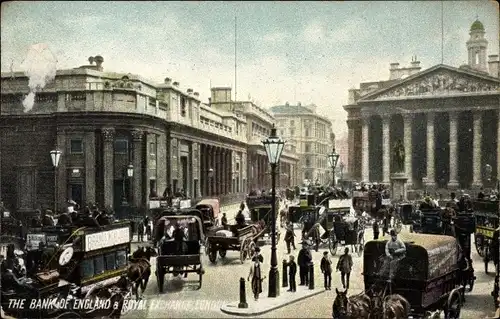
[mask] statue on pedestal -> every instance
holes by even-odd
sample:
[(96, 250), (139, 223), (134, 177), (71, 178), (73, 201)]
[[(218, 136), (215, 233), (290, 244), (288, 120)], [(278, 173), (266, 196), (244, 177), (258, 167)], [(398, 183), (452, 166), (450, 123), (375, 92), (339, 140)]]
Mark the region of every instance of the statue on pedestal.
[(401, 140), (399, 140), (394, 144), (393, 151), (393, 161), (396, 174), (397, 173), (401, 173), (405, 171), (405, 149), (403, 144)]

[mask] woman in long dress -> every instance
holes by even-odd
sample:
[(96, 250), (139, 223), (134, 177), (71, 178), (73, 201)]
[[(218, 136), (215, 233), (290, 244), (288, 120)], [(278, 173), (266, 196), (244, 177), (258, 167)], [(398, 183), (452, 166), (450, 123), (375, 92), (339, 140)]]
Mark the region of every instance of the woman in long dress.
[(259, 294), (262, 293), (262, 283), (261, 264), (260, 259), (256, 256), (255, 255), (252, 259), (252, 264), (250, 268), (250, 272), (247, 280), (250, 281), (251, 278), (251, 283), (252, 291), (254, 295), (254, 299), (257, 301), (259, 297)]

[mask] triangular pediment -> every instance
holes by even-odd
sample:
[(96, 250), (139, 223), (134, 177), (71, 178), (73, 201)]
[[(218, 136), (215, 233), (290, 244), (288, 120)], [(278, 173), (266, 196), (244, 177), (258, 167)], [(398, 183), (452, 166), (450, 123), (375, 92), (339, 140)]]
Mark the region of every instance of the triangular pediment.
[(366, 101), (378, 100), (425, 97), (440, 96), (485, 92), (500, 92), (500, 79), (465, 69), (460, 69), (444, 65), (438, 65), (401, 80), (387, 87), (368, 94), (360, 98), (359, 102)]

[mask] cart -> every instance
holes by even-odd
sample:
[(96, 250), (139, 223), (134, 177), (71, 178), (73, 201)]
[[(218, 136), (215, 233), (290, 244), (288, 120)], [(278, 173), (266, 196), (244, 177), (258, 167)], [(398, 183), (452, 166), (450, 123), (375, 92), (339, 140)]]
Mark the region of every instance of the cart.
[(476, 224), (476, 228), (474, 233), (475, 240), (474, 240), (476, 249), (478, 253), (483, 258), (486, 274), (488, 271), (488, 264), (493, 258), (494, 253), (491, 249), (495, 229), (499, 227), (499, 216), (498, 210), (499, 204), (498, 200), (494, 201), (486, 200), (479, 200), (473, 203), (474, 209), (474, 213)]
[(395, 271), (392, 279), (380, 272), (381, 267), (385, 257), (385, 245), (387, 240), (375, 240), (365, 243), (363, 273), (366, 293), (373, 299), (378, 297), (382, 299), (387, 295), (398, 294), (402, 296), (410, 303), (412, 318), (430, 318), (431, 313), (437, 311), (444, 311), (445, 318), (456, 319), (460, 318), (460, 313), (464, 299), (464, 288), (462, 284), (463, 270), (460, 266), (460, 252), (457, 240), (450, 236), (419, 234), (403, 234), (399, 236), (406, 246), (406, 255), (399, 263), (399, 267)]
[(202, 221), (205, 229), (215, 226), (219, 226), (220, 203), (218, 198), (211, 198), (209, 199), (204, 199), (197, 203), (195, 207), (198, 210), (202, 213)]
[(257, 240), (263, 236), (266, 229), (262, 223), (259, 222), (239, 229), (234, 225), (230, 226), (231, 230), (222, 230), (211, 232), (207, 235), (207, 239), (206, 241), (207, 245), (205, 249), (210, 261), (215, 264), (217, 260), (217, 252), (221, 258), (225, 258), (228, 251), (240, 251), (240, 260), (242, 264), (248, 259), (252, 258), (255, 252), (256, 244)]
[(198, 216), (181, 214), (160, 217), (155, 224), (155, 241), (158, 252), (156, 260), (156, 273), (159, 292), (162, 293), (164, 289), (165, 275), (169, 274), (177, 275), (184, 274), (186, 278), (188, 273), (194, 273), (199, 276), (198, 285), (199, 290), (202, 285), (202, 281), (204, 270), (202, 266), (200, 248), (204, 237), (202, 221)]

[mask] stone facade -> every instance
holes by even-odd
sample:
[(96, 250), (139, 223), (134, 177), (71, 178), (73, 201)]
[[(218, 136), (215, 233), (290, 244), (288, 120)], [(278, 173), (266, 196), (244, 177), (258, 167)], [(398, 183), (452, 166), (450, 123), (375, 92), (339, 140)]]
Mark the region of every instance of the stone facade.
[[(22, 102), (27, 90), (28, 79), (21, 73), (2, 74), (2, 102), (0, 124), (0, 197), (9, 209), (20, 211), (41, 208), (61, 207), (69, 198), (81, 203), (92, 202), (123, 211), (128, 207), (147, 209), (150, 196), (162, 195), (167, 188), (172, 191), (183, 189), (190, 198), (215, 196), (225, 199), (241, 199), (248, 190), (247, 154), (255, 149), (247, 134), (247, 120), (251, 120), (253, 115), (234, 111), (234, 105), (226, 111), (213, 105), (201, 103), (198, 92), (180, 90), (180, 84), (168, 78), (161, 84), (154, 84), (136, 75), (109, 73), (87, 66), (76, 69), (57, 71), (56, 78), (37, 94), (32, 110), (24, 114)], [(295, 171), (297, 156), (287, 151), (282, 161), (289, 171)], [(53, 149), (62, 150), (62, 155), (58, 167), (53, 167), (49, 153)], [(265, 119), (266, 127), (270, 128), (274, 120), (272, 116)], [(126, 170), (130, 164), (134, 169), (130, 178)]]
[(331, 153), (335, 143), (335, 136), (332, 131), (332, 125), (329, 119), (316, 113), (316, 105), (303, 106), (299, 103), (293, 106), (287, 103), (283, 105), (270, 107), (270, 110), (276, 119), (277, 123), (278, 135), (282, 137), (288, 141), (289, 150), (297, 153), (300, 158), (300, 166), (299, 183), (301, 184), (306, 180), (312, 183), (317, 182), (325, 184), (332, 180), (332, 170), (329, 166), (327, 156)]
[[(389, 81), (361, 83), (360, 88), (349, 90), (349, 104), (343, 107), (348, 113), (349, 168), (351, 176), (360, 181), (375, 181), (387, 183), (394, 168), (392, 157), (394, 144), (399, 140), (403, 142), (405, 149), (405, 174), (408, 178), (408, 188), (425, 188), (429, 190), (437, 188), (476, 188), (482, 186), (492, 187), (500, 174), (500, 84), (497, 55), (491, 55), (487, 67), (485, 58), (487, 42), (484, 38), (484, 28), (480, 22), (476, 21), (470, 31), (471, 38), (467, 43), (469, 54), (469, 64), (459, 68), (443, 65), (435, 66), (420, 72), (419, 62), (414, 57), (409, 68), (398, 68), (398, 63), (391, 64)], [(486, 176), (484, 168), (490, 164), (493, 168), (492, 176)]]

